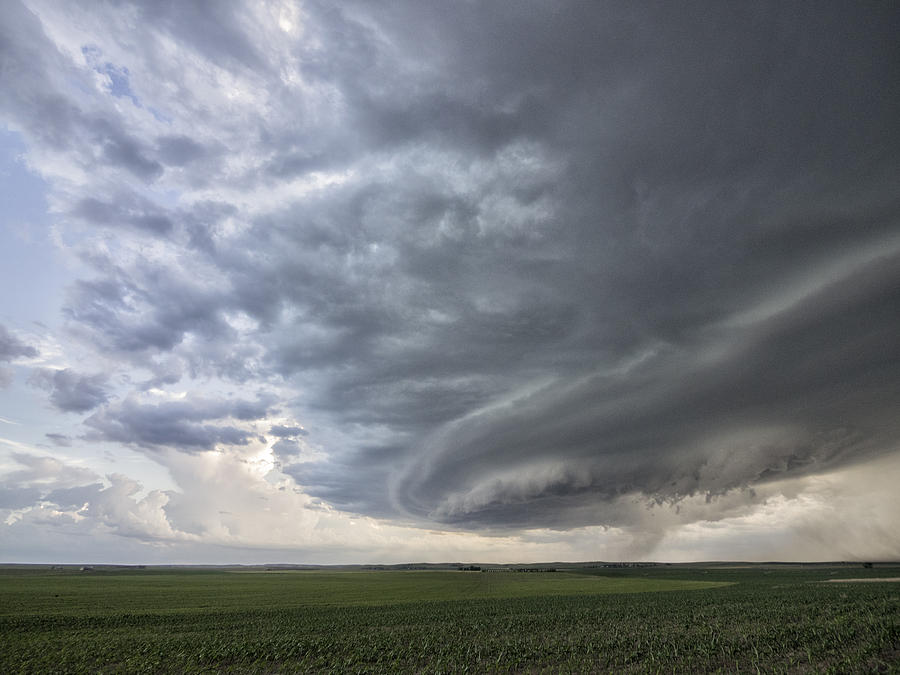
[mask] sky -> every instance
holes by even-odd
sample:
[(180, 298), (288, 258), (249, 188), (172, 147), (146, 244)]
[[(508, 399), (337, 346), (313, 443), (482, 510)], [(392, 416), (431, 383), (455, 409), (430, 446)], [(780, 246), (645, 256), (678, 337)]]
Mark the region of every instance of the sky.
[(900, 8), (896, 3), (356, 1), (253, 2), (0, 0), (0, 560), (7, 562), (182, 563), (385, 563), (411, 561), (694, 560), (896, 560), (900, 558), (900, 83)]

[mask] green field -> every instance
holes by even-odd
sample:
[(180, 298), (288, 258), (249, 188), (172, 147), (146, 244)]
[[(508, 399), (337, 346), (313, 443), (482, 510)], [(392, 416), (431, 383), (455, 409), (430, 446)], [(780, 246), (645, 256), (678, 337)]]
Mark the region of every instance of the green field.
[(51, 570), (39, 567), (0, 567), (0, 673), (76, 672), (602, 672), (606, 671), (837, 672), (900, 672), (900, 583), (888, 582), (847, 584), (819, 582), (836, 577), (900, 577), (899, 568), (670, 567), (616, 569), (598, 568), (549, 573), (433, 571), (292, 571), (164, 569)]

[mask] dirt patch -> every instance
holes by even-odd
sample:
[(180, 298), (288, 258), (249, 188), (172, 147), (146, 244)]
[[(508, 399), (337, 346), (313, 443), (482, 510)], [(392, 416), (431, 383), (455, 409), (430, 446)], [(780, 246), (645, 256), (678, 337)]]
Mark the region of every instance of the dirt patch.
[(900, 582), (900, 577), (891, 577), (887, 578), (845, 578), (841, 579), (839, 578), (824, 580), (828, 583), (858, 583), (881, 582)]

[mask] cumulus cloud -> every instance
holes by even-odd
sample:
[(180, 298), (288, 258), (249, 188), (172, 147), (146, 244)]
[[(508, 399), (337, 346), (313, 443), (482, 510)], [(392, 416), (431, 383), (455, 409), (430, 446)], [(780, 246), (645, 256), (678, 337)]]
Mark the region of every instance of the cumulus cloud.
[[(36, 372), (57, 409), (86, 413), (87, 437), (196, 463), (212, 449), (249, 453), (265, 448), (294, 489), (329, 508), (416, 525), (505, 536), (536, 529), (621, 528), (620, 550), (643, 556), (689, 523), (730, 522), (766, 512), (789, 484), (895, 457), (897, 444), (900, 235), (895, 181), (900, 168), (895, 37), (900, 19), (894, 6), (805, 8), (781, 3), (695, 7), (399, 2), (375, 9), (369, 2), (302, 3), (291, 13), (271, 5), (49, 3), (10, 3), (0, 35), (3, 57), (1, 115), (27, 140), (29, 164), (48, 181), (51, 205), (85, 274), (67, 290), (66, 337), (118, 369), (123, 396), (113, 400), (105, 381), (65, 370)], [(183, 523), (204, 521), (204, 506), (186, 494), (163, 509)], [(0, 360), (36, 355), (0, 328)], [(221, 394), (236, 387), (265, 396), (236, 400)], [(129, 499), (138, 494), (124, 476), (114, 484)], [(672, 517), (643, 518), (649, 504)], [(193, 536), (216, 528), (184, 525)]]
[(4, 361), (8, 362), (20, 357), (31, 358), (38, 356), (38, 351), (33, 347), (25, 343), (8, 331), (6, 327), (0, 324), (0, 361)]
[(13, 458), (16, 463), (25, 467), (0, 475), (0, 509), (5, 509), (6, 526), (22, 526), (29, 524), (87, 535), (96, 534), (97, 530), (112, 532), (120, 536), (144, 539), (170, 538), (176, 541), (180, 536), (169, 526), (162, 508), (169, 499), (162, 491), (150, 491), (142, 496), (143, 488), (139, 483), (118, 473), (102, 477), (90, 470), (63, 462), (55, 458), (24, 453), (14, 453)]
[(49, 369), (39, 369), (32, 372), (30, 379), (31, 383), (50, 392), (49, 399), (52, 405), (62, 412), (85, 413), (107, 402), (108, 396), (105, 386), (107, 378), (104, 374), (90, 375), (78, 374), (70, 369), (53, 370)]
[(241, 423), (265, 418), (271, 403), (265, 399), (254, 401), (237, 400), (231, 401), (217, 401), (197, 399), (156, 403), (144, 403), (134, 398), (128, 398), (120, 403), (108, 405), (85, 420), (85, 424), (91, 429), (90, 438), (137, 445), (149, 448), (162, 447), (173, 447), (188, 451), (213, 450), (217, 444), (234, 445), (246, 445), (256, 438), (251, 429), (230, 424), (210, 424), (205, 422), (227, 418)]

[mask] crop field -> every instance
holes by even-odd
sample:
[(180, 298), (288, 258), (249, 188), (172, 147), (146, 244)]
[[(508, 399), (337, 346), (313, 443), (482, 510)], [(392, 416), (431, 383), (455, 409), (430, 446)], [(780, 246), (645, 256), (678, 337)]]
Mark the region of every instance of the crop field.
[[(900, 584), (887, 578), (900, 576), (900, 569), (887, 567), (712, 567), (590, 568), (544, 573), (456, 571), (377, 571), (197, 569), (56, 569), (37, 567), (0, 567), (0, 673), (87, 672), (231, 672), (268, 673), (291, 672), (723, 672), (900, 672)], [(839, 578), (884, 578), (870, 583), (820, 583)]]

